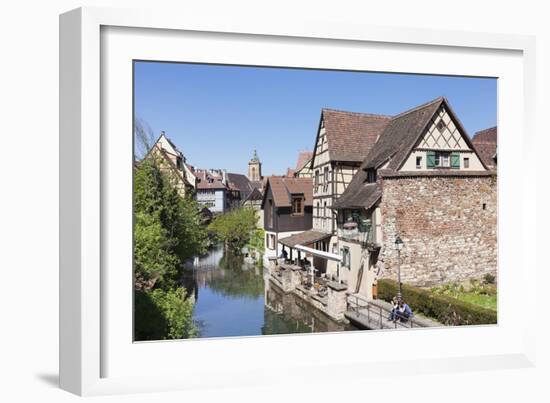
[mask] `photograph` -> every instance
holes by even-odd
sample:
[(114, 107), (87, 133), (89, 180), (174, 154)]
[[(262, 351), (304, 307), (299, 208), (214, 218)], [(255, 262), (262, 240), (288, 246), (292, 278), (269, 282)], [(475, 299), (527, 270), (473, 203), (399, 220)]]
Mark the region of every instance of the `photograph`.
[(147, 60), (133, 60), (133, 341), (255, 336), (356, 331), (389, 331), (497, 324), (498, 253), (497, 244), (497, 78), (217, 64)]

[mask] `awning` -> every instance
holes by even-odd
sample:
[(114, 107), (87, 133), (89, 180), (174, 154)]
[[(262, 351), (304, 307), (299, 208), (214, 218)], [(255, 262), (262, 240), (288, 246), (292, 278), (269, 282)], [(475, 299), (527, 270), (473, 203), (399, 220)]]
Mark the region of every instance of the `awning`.
[(313, 256), (329, 260), (340, 262), (342, 261), (342, 257), (339, 255), (327, 252), (322, 251), (301, 245), (296, 245), (294, 248), (297, 250), (312, 254)]
[(279, 238), (279, 243), (286, 246), (293, 248), (297, 245), (309, 245), (321, 240), (328, 239), (333, 235), (317, 231), (309, 230), (280, 239)]

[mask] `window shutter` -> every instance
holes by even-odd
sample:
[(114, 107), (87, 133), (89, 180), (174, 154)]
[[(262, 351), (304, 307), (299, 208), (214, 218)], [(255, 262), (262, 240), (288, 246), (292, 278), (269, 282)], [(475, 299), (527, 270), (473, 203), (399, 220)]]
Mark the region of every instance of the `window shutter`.
[(451, 156), (451, 168), (460, 168), (460, 154), (458, 153), (452, 153)]
[(434, 168), (435, 166), (435, 152), (433, 151), (428, 151), (427, 154), (427, 168)]

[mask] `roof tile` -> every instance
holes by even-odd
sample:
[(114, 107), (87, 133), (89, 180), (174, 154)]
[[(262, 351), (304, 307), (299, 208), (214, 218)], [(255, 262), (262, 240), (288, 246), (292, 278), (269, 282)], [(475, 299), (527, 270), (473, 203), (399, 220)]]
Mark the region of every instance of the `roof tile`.
[(323, 109), (322, 116), (325, 126), (330, 156), (332, 160), (351, 162), (361, 162), (371, 149), (384, 129), (386, 125), (390, 120), (391, 116), (340, 111), (331, 109)]

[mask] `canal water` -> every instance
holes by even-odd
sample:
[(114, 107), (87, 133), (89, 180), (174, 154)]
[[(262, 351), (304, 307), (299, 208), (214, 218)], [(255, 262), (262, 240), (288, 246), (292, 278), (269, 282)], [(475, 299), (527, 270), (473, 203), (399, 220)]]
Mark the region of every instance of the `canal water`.
[(291, 294), (285, 294), (265, 279), (264, 268), (244, 262), (243, 258), (224, 253), (223, 247), (215, 247), (205, 256), (198, 258), (186, 266), (183, 282), (190, 296), (195, 299), (194, 318), (199, 328), (200, 337), (219, 337), (303, 333), (356, 330), (353, 326), (337, 323), (302, 300)]

